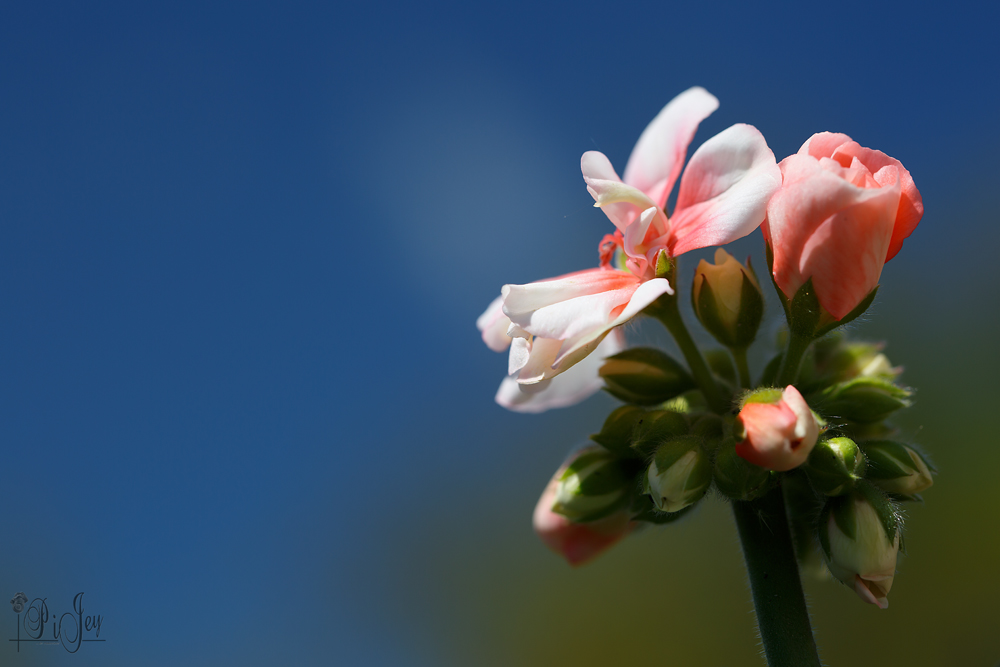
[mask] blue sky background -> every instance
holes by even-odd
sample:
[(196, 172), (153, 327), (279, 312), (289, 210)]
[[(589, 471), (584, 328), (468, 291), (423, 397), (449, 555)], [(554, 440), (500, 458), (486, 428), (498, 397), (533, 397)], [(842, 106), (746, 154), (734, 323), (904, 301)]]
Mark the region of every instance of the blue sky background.
[[(102, 639), (69, 656), (58, 647), (0, 645), (3, 665), (299, 664), (396, 665), (624, 664), (671, 650), (684, 665), (750, 664), (757, 648), (735, 534), (723, 504), (709, 502), (691, 521), (632, 539), (586, 569), (570, 570), (534, 540), (529, 511), (566, 449), (597, 428), (614, 401), (605, 397), (539, 417), (508, 414), (491, 402), (507, 361), (484, 348), (472, 323), (503, 283), (528, 281), (595, 265), (597, 243), (611, 225), (592, 205), (579, 173), (580, 153), (600, 149), (621, 169), (642, 128), (671, 97), (702, 84), (722, 101), (695, 139), (695, 145), (737, 121), (756, 125), (780, 160), (817, 130), (841, 131), (904, 162), (924, 196), (925, 220), (885, 272), (879, 300), (858, 335), (890, 339), (890, 356), (922, 392), (903, 422), (936, 457), (943, 472), (926, 505), (911, 509), (908, 545), (887, 613), (875, 613), (834, 584), (807, 584), (821, 646), (832, 665), (862, 656), (937, 665), (995, 664), (1000, 658), (995, 608), (1000, 582), (996, 569), (995, 426), (1000, 235), (994, 199), (999, 170), (997, 14), (970, 4), (754, 3), (545, 4), (7, 3), (0, 10), (0, 522), (0, 596), (23, 590), (61, 614), (82, 590), (88, 614), (103, 615)], [(0, 640), (15, 635), (16, 615), (0, 609)], [(760, 252), (759, 232), (736, 246), (742, 254)]]

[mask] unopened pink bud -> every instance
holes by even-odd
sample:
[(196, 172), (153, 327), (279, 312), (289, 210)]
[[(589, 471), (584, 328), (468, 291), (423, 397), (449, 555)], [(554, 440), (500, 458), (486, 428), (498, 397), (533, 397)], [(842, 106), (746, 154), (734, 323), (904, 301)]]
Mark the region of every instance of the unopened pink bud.
[(551, 510), (556, 501), (561, 479), (568, 466), (581, 452), (577, 451), (562, 465), (549, 482), (537, 504), (533, 516), (533, 526), (535, 531), (547, 547), (567, 560), (570, 565), (578, 566), (592, 559), (610, 547), (632, 530), (635, 525), (630, 519), (630, 514), (624, 509), (604, 518), (594, 521), (577, 523), (562, 515)]
[(752, 464), (774, 471), (786, 471), (797, 467), (806, 461), (818, 438), (819, 427), (815, 417), (805, 400), (794, 386), (788, 385), (776, 402), (753, 402), (753, 398), (744, 404), (737, 419), (743, 430), (743, 440), (734, 447), (738, 455)]

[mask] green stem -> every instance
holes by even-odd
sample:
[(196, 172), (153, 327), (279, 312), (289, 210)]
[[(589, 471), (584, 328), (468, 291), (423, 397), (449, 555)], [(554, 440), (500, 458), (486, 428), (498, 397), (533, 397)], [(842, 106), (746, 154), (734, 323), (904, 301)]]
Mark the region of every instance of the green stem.
[(733, 501), (733, 510), (740, 537), (751, 586), (759, 632), (769, 667), (819, 667), (820, 663), (800, 580), (780, 485), (763, 497), (749, 502)]
[(657, 318), (673, 336), (686, 360), (694, 378), (712, 410), (719, 414), (727, 413), (731, 407), (730, 403), (723, 395), (700, 351), (687, 329), (681, 317), (678, 305), (678, 298), (674, 295), (664, 295), (657, 300), (654, 305), (647, 308), (647, 312)]
[(775, 381), (775, 386), (784, 387), (794, 383), (797, 378), (802, 359), (813, 340), (811, 337), (798, 334), (793, 330), (789, 334), (788, 345)]
[(749, 368), (747, 358), (747, 348), (730, 349), (736, 363), (740, 384), (742, 388), (747, 389), (751, 388), (751, 382)]

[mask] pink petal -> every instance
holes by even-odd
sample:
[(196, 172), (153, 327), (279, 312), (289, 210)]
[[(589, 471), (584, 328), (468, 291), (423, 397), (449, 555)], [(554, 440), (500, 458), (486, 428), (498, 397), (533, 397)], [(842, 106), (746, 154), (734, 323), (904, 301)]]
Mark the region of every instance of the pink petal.
[(679, 95), (666, 105), (642, 133), (627, 163), (624, 174), (624, 181), (646, 193), (660, 208), (664, 207), (668, 196), (682, 168), (687, 149), (701, 121), (710, 115), (719, 105), (718, 100), (702, 88), (694, 87)]
[(520, 385), (514, 377), (506, 377), (501, 384), (495, 399), (498, 404), (512, 411), (526, 413), (539, 413), (550, 409), (566, 407), (581, 402), (601, 389), (603, 381), (597, 373), (606, 357), (616, 354), (625, 348), (624, 334), (619, 330), (614, 330), (606, 337), (592, 354), (561, 374), (533, 385)]
[(825, 157), (831, 157), (837, 149), (843, 144), (853, 141), (848, 135), (840, 133), (821, 132), (813, 135), (801, 146), (797, 154), (802, 155), (808, 155), (818, 159)]
[(477, 319), (476, 324), (482, 335), (482, 339), (491, 350), (501, 353), (512, 342), (506, 331), (510, 325), (510, 320), (502, 311), (503, 296), (497, 296), (490, 304), (482, 315)]
[(764, 138), (757, 129), (749, 125), (736, 124), (706, 141), (693, 155), (682, 177), (676, 206), (671, 221), (671, 254), (676, 256), (695, 249), (726, 244), (751, 233), (764, 219), (768, 201), (781, 184), (781, 173)]

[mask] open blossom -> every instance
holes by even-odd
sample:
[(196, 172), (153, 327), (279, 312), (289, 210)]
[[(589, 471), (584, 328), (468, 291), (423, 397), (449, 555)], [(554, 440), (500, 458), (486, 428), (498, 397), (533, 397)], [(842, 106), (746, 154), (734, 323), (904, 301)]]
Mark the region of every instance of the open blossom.
[[(657, 275), (657, 261), (699, 248), (727, 243), (751, 233), (763, 220), (768, 199), (780, 185), (780, 171), (762, 135), (750, 125), (735, 125), (708, 140), (694, 153), (680, 181), (677, 205), (669, 218), (664, 205), (682, 169), (687, 148), (701, 121), (718, 107), (717, 99), (701, 88), (692, 88), (671, 101), (644, 130), (630, 157), (622, 180), (604, 155), (593, 150), (584, 154), (580, 163), (588, 190), (616, 228), (615, 234), (606, 236), (600, 246), (600, 267), (523, 285), (504, 285), (499, 305), (505, 320), (496, 313), (496, 301), (477, 322), (489, 347), (499, 351), (506, 348), (500, 339), (500, 327), (509, 321), (505, 335), (514, 340), (510, 347), (509, 377), (521, 390), (530, 392), (531, 385), (547, 382), (587, 358), (615, 328), (627, 322), (662, 295), (674, 293), (667, 279)], [(600, 388), (600, 381), (592, 382), (589, 367), (584, 385), (591, 390), (575, 392), (574, 403)], [(623, 269), (611, 266), (616, 251), (620, 251)], [(501, 391), (507, 399), (515, 395), (501, 387)], [(607, 354), (615, 343), (600, 349)], [(527, 399), (519, 404), (539, 406)], [(591, 364), (594, 378), (599, 364)]]
[(583, 450), (578, 450), (570, 455), (548, 483), (536, 506), (533, 516), (533, 526), (536, 533), (551, 550), (562, 556), (572, 565), (580, 565), (592, 559), (610, 547), (634, 529), (636, 524), (630, 520), (630, 515), (625, 508), (599, 520), (580, 523), (575, 523), (565, 516), (551, 510), (557, 501), (557, 496), (561, 480), (570, 463), (581, 454)]
[(798, 467), (807, 459), (818, 438), (819, 427), (815, 417), (805, 400), (794, 386), (789, 385), (781, 394), (780, 399), (773, 402), (746, 402), (737, 416), (744, 432), (743, 439), (735, 448), (738, 455), (752, 464), (774, 471), (786, 471)]
[(862, 147), (846, 135), (825, 132), (811, 136), (797, 153), (784, 159), (780, 164), (783, 180), (781, 188), (770, 201), (762, 230), (774, 254), (773, 273), (777, 285), (789, 300), (810, 277), (820, 304), (837, 321), (857, 307), (877, 285), (884, 265), (898, 253), (904, 241), (915, 229), (923, 214), (922, 199), (909, 173), (899, 161), (879, 151)]

